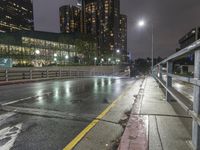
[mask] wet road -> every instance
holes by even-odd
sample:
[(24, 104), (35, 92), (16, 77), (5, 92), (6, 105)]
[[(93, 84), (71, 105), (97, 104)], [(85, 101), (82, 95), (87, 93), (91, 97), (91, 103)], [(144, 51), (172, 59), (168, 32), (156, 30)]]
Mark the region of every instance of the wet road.
[[(96, 117), (114, 100), (130, 85), (134, 83), (135, 80), (115, 78), (86, 78), (86, 79), (50, 81), (37, 83), (32, 83), (15, 85), (3, 86), (0, 87), (0, 104), (9, 112), (0, 111), (0, 150), (14, 149), (15, 150), (33, 150), (31, 149), (43, 150), (50, 149), (54, 150), (62, 149), (83, 129), (90, 123), (92, 119)], [(15, 113), (11, 112), (15, 109)]]
[[(176, 90), (182, 94), (191, 101), (193, 101), (193, 85), (191, 84), (185, 83), (187, 82), (178, 81), (177, 79), (173, 79), (172, 85)], [(163, 75), (163, 78), (166, 83), (166, 75)]]
[(181, 93), (187, 98), (192, 101), (193, 101), (193, 85), (180, 81), (175, 80), (173, 84), (173, 86), (177, 91)]

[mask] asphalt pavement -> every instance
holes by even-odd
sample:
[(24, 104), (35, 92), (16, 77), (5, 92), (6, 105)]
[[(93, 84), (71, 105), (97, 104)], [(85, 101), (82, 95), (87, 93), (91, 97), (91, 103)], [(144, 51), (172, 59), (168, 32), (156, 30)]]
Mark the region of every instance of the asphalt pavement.
[(135, 81), (132, 79), (112, 78), (110, 77), (106, 78), (100, 77), (98, 78), (72, 79), (66, 80), (48, 81), (32, 83), (1, 86), (0, 89), (0, 103), (3, 111), (0, 111), (0, 150), (36, 150), (57, 150), (62, 149), (78, 134), (95, 118), (107, 107), (131, 84)]

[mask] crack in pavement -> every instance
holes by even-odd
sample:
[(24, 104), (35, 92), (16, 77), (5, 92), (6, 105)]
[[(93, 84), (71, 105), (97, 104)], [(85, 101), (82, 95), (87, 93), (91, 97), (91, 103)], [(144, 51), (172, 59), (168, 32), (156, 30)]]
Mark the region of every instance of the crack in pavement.
[(31, 115), (44, 117), (53, 118), (58, 118), (68, 120), (78, 121), (85, 122), (91, 122), (93, 120), (97, 120), (109, 123), (118, 124), (120, 123), (116, 122), (115, 122), (103, 119), (100, 119), (95, 116), (90, 114), (80, 115), (75, 114), (71, 113), (56, 111), (52, 110), (48, 110), (32, 108), (15, 107), (11, 106), (2, 106), (1, 109), (2, 110), (4, 111), (18, 113), (27, 115)]

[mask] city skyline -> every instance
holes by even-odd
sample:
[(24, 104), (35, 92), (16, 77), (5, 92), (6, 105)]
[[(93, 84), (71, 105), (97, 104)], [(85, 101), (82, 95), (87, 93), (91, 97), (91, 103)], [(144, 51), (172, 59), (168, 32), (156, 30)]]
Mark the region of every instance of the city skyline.
[[(132, 57), (136, 58), (141, 57), (150, 57), (151, 38), (150, 31), (148, 24), (146, 29), (138, 29), (136, 26), (136, 22), (141, 18), (147, 19), (147, 23), (150, 20), (154, 20), (155, 28), (155, 56), (166, 57), (175, 52), (176, 48), (179, 47), (178, 41), (184, 34), (188, 32), (193, 28), (200, 25), (200, 21), (198, 19), (198, 13), (197, 13), (200, 8), (200, 2), (197, 1), (179, 0), (175, 2), (170, 1), (161, 2), (157, 0), (154, 0), (150, 2), (143, 0), (142, 1), (134, 0), (130, 2), (129, 0), (123, 0), (123, 4), (121, 1), (121, 13), (127, 15), (128, 19), (128, 51), (132, 52)], [(66, 1), (60, 0), (55, 1), (51, 0), (48, 0), (48, 5), (50, 11), (53, 6), (64, 5), (70, 4), (71, 5), (76, 5), (76, 0), (70, 0)], [(40, 4), (46, 8), (46, 4), (47, 0), (40, 1)], [(44, 25), (45, 29), (52, 29), (47, 21), (45, 27)], [(49, 16), (53, 17), (51, 13), (54, 12), (50, 12)], [(41, 21), (43, 14), (38, 21)], [(180, 1), (184, 5), (179, 5)], [(55, 27), (53, 30), (56, 32), (57, 30)], [(36, 12), (40, 13), (41, 10)], [(39, 1), (35, 0), (33, 1)], [(54, 25), (57, 26), (57, 24)]]
[(120, 0), (116, 1), (108, 0), (85, 0), (78, 6), (74, 6), (66, 5), (59, 8), (60, 14), (60, 24), (61, 22), (60, 28), (62, 33), (81, 33), (93, 35), (95, 38), (96, 36), (98, 51), (98, 55), (103, 57), (104, 56), (112, 54), (115, 55), (117, 50), (120, 50), (120, 54), (123, 55), (122, 59), (123, 62), (127, 62), (127, 19), (126, 15), (122, 15), (120, 9)]

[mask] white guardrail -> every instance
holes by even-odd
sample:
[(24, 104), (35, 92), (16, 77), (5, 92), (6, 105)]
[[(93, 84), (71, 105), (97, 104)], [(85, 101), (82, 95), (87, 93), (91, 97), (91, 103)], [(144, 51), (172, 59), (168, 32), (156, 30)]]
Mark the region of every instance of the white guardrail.
[(2, 68), (0, 70), (0, 82), (14, 81), (25, 80), (40, 80), (45, 79), (64, 78), (68, 78), (72, 77), (76, 78), (82, 77), (101, 76), (111, 76), (117, 74), (119, 71), (119, 67), (115, 66), (114, 67), (110, 66), (100, 66), (90, 67), (84, 66), (82, 67), (57, 67), (37, 68), (8, 68), (10, 69)]
[[(192, 146), (194, 150), (200, 150), (200, 39), (189, 46), (174, 54), (170, 56), (158, 64), (154, 66), (153, 71), (153, 75), (158, 82), (165, 88), (166, 92), (166, 97), (167, 101), (174, 99), (180, 104), (182, 108), (186, 110), (191, 117), (193, 118), (192, 137)], [(187, 77), (175, 75), (173, 73), (173, 61), (185, 55), (189, 54), (193, 54), (193, 52), (195, 57), (194, 66), (194, 77)], [(186, 82), (193, 85), (194, 86), (193, 93), (193, 101), (192, 101), (188, 99), (180, 93), (175, 90), (172, 86), (172, 78), (174, 78), (181, 81)], [(166, 83), (163, 79), (163, 75), (164, 71), (163, 69), (163, 65), (166, 65), (166, 77), (167, 75)]]

